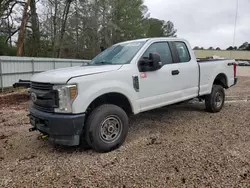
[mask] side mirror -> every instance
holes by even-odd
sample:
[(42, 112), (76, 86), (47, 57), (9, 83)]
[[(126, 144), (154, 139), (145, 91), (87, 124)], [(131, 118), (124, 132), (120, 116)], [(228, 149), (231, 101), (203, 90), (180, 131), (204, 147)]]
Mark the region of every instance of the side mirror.
[(142, 58), (139, 62), (139, 71), (142, 72), (155, 71), (161, 68), (162, 66), (160, 55), (157, 53), (150, 53), (149, 56), (149, 58), (143, 59)]
[(160, 56), (158, 53), (150, 53), (149, 55), (149, 59), (153, 61), (153, 65), (157, 71), (159, 69), (162, 67), (162, 64)]

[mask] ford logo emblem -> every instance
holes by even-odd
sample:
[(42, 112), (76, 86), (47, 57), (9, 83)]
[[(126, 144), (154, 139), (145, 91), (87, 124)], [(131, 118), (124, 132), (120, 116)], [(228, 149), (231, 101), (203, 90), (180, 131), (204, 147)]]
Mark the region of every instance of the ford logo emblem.
[(37, 100), (37, 95), (35, 93), (31, 93), (31, 100), (34, 102), (38, 101)]

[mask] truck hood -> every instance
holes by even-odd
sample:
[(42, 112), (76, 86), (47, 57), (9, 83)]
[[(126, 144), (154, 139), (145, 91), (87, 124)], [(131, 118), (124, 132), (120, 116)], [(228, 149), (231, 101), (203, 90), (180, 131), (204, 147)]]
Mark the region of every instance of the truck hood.
[(90, 75), (102, 73), (106, 72), (113, 71), (120, 69), (122, 65), (98, 65), (96, 66), (80, 66), (82, 67), (76, 66), (78, 67), (63, 68), (47, 71), (33, 75), (31, 79), (31, 81), (36, 82), (42, 82), (58, 84), (63, 84), (65, 83), (72, 78), (77, 77)]

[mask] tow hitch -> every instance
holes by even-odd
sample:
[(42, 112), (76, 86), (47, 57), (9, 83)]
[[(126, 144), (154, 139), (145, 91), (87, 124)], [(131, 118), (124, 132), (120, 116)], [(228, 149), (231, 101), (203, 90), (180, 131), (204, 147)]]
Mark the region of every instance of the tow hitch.
[(48, 135), (43, 134), (37, 137), (39, 138), (37, 139), (42, 140), (46, 140), (44, 139), (48, 138)]

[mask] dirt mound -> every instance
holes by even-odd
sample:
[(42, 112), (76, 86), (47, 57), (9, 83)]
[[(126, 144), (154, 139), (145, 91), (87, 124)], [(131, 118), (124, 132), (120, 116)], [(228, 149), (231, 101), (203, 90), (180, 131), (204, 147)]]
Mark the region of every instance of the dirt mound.
[(20, 104), (20, 103), (28, 101), (29, 99), (30, 98), (28, 93), (27, 90), (23, 90), (25, 91), (17, 92), (16, 92), (5, 94), (0, 95), (0, 106), (4, 106), (11, 105)]

